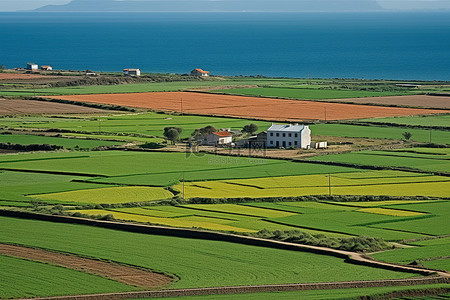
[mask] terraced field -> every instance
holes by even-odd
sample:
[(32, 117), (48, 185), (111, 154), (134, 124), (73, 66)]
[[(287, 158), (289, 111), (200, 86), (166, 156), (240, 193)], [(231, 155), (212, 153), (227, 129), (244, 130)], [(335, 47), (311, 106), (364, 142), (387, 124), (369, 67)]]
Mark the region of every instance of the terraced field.
[[(0, 242), (20, 244), (76, 254), (139, 266), (170, 274), (176, 274), (180, 279), (170, 287), (177, 288), (240, 285), (336, 281), (375, 279), (398, 278), (412, 277), (408, 274), (344, 263), (342, 259), (323, 255), (258, 247), (232, 243), (131, 233), (87, 226), (64, 224), (0, 217)], [(86, 243), (87, 239), (96, 243)]]

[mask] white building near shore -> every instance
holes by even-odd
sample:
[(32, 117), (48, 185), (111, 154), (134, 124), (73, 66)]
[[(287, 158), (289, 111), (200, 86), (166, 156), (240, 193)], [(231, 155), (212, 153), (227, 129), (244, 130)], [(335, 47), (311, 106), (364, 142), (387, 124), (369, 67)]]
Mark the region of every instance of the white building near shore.
[(311, 131), (308, 126), (296, 124), (282, 125), (273, 124), (267, 131), (267, 147), (270, 148), (298, 148), (309, 149), (311, 142)]

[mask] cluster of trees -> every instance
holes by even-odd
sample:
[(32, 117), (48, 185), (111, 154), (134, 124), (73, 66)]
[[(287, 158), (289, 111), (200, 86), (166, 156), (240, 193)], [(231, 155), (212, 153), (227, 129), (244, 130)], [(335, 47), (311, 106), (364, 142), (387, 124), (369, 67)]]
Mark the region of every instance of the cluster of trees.
[(53, 151), (63, 149), (63, 146), (44, 144), (34, 144), (26, 145), (18, 144), (4, 143), (0, 143), (0, 149), (10, 150), (23, 151)]
[(346, 238), (341, 238), (329, 237), (321, 234), (315, 235), (304, 232), (298, 230), (286, 231), (279, 230), (271, 231), (264, 229), (252, 235), (261, 238), (262, 238), (308, 245), (318, 246), (356, 252), (372, 252), (390, 248), (390, 247), (383, 239), (363, 236)]
[(172, 144), (176, 144), (174, 143), (179, 140), (179, 137), (182, 131), (182, 128), (178, 127), (165, 127), (164, 130), (164, 134), (163, 132), (164, 137), (172, 142)]

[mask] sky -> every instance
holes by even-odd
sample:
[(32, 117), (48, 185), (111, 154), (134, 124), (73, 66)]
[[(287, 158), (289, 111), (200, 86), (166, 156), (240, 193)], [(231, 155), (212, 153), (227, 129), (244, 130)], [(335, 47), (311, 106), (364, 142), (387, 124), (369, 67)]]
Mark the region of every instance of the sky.
[[(377, 0), (380, 5), (385, 8), (390, 9), (401, 9), (405, 7), (413, 8), (419, 10), (428, 8), (437, 9), (450, 9), (450, 0)], [(32, 10), (46, 5), (52, 4), (56, 5), (65, 4), (69, 3), (72, 0), (0, 0), (0, 11)]]

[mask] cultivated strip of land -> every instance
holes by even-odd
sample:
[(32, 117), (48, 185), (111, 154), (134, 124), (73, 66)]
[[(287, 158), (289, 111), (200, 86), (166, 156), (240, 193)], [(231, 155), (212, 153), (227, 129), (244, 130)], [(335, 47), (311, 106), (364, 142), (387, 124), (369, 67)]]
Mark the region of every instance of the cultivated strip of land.
[(58, 99), (74, 101), (98, 103), (143, 108), (165, 111), (172, 111), (193, 114), (240, 117), (268, 120), (285, 121), (320, 120), (339, 120), (413, 115), (446, 113), (450, 112), (446, 110), (440, 110), (405, 108), (346, 104), (266, 98), (248, 97), (186, 92), (156, 92), (154, 93), (108, 94), (58, 96)]
[(13, 115), (36, 114), (73, 114), (71, 113), (80, 114), (105, 113), (106, 111), (100, 109), (68, 104), (50, 102), (42, 101), (28, 100), (10, 99), (6, 99), (0, 98), (0, 115)]
[(15, 245), (4, 244), (0, 243), (0, 254), (8, 256), (46, 263), (101, 276), (123, 283), (148, 289), (160, 288), (170, 283), (173, 279), (165, 275), (152, 272), (148, 270), (140, 269), (115, 263), (107, 262), (85, 258), (73, 255), (65, 254)]

